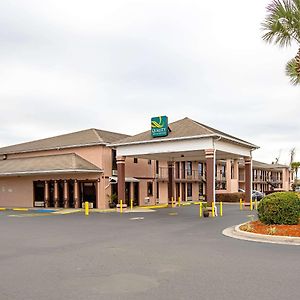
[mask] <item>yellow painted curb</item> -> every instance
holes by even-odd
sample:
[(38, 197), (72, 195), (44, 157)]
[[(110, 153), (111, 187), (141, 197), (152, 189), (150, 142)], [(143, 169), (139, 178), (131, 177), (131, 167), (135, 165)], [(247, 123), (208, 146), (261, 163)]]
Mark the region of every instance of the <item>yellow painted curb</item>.
[(53, 214), (62, 215), (71, 214), (79, 212), (81, 212), (81, 209), (77, 209), (79, 210), (65, 211), (58, 211), (51, 213)]
[(7, 209), (5, 208), (0, 208), (0, 211), (5, 211)]
[(49, 216), (53, 215), (52, 216), (54, 215), (51, 213), (34, 213), (32, 214), (26, 214), (12, 215), (8, 215), (8, 217), (22, 217), (20, 218), (27, 217), (34, 217)]
[(115, 209), (91, 209), (90, 211), (91, 213), (96, 212), (100, 212), (98, 213), (105, 212), (114, 212), (117, 210)]
[(16, 211), (27, 211), (30, 209), (26, 208), (14, 208), (11, 210)]
[(181, 206), (189, 206), (193, 203), (181, 203)]
[(163, 204), (165, 205), (159, 205), (145, 206), (138, 206), (141, 208), (146, 209), (144, 208), (148, 209), (152, 209), (163, 208), (167, 208), (168, 206), (168, 204)]

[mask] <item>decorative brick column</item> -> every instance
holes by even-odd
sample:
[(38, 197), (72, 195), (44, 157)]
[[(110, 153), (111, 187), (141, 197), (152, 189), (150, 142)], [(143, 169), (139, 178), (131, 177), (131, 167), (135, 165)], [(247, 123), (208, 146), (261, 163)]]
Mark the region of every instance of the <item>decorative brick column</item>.
[(64, 180), (64, 208), (69, 208), (69, 195), (68, 184), (67, 180)]
[(54, 182), (54, 207), (57, 208), (59, 207), (59, 198), (58, 183), (56, 179)]
[(238, 181), (239, 177), (239, 169), (238, 160), (236, 159), (234, 159), (233, 168), (233, 179), (237, 179)]
[(245, 166), (245, 202), (250, 202), (252, 195), (252, 158), (250, 157), (246, 157), (244, 158)]
[(74, 208), (79, 208), (80, 204), (79, 193), (78, 180), (75, 179), (74, 184)]
[(210, 206), (211, 206), (211, 203), (215, 201), (215, 150), (213, 149), (207, 149), (206, 151), (205, 149), (206, 167), (206, 199)]
[(168, 164), (168, 199), (170, 204), (173, 196), (174, 202), (176, 202), (176, 199), (174, 199), (174, 167), (174, 162), (169, 161)]
[(125, 203), (125, 159), (127, 158), (123, 157), (117, 157), (117, 163), (118, 181), (118, 200), (120, 204), (120, 200), (123, 200), (123, 203)]
[(97, 179), (97, 193), (96, 208), (98, 208), (103, 209), (108, 208), (108, 198), (106, 194), (105, 196), (105, 176), (103, 175), (101, 175), (100, 178)]
[(226, 177), (225, 175), (226, 179), (226, 191), (227, 193), (231, 193), (232, 191), (232, 164), (231, 159), (226, 159)]
[(48, 208), (50, 206), (49, 199), (49, 185), (48, 181), (45, 181), (44, 194), (44, 204), (45, 208)]

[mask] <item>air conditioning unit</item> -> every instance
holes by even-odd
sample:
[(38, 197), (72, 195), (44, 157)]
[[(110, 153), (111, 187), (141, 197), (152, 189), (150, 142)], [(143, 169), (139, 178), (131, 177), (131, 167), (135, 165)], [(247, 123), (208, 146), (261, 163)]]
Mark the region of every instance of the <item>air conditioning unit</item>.
[(118, 174), (117, 170), (112, 170), (112, 176), (117, 176)]

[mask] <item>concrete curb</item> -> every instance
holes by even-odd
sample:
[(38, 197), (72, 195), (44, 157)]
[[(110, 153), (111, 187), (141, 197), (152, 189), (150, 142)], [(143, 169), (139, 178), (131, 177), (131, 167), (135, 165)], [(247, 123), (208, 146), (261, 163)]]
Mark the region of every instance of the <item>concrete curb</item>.
[(259, 234), (248, 232), (243, 231), (239, 229), (240, 226), (248, 223), (250, 222), (246, 222), (238, 225), (227, 228), (222, 231), (222, 234), (228, 237), (249, 241), (267, 243), (278, 244), (289, 245), (300, 246), (300, 237), (278, 236)]

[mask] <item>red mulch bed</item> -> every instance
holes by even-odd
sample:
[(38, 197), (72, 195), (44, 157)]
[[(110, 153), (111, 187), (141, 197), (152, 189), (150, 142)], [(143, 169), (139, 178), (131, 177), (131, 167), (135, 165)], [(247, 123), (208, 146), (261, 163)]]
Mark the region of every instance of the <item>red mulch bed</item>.
[(242, 230), (254, 233), (265, 234), (271, 235), (286, 236), (300, 237), (300, 224), (296, 225), (266, 225), (262, 223), (259, 221), (253, 221), (247, 224), (251, 224), (249, 225), (243, 225), (239, 228)]

